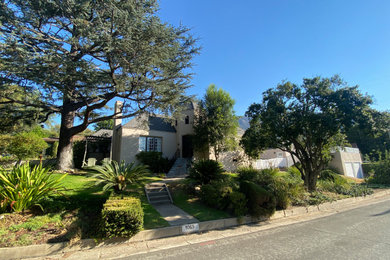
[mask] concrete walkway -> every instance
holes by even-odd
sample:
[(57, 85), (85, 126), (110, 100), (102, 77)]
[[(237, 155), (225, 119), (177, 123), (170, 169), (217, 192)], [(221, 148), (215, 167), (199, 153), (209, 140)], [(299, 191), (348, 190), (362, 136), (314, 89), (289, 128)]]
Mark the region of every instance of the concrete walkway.
[(199, 221), (195, 218), (179, 208), (172, 204), (161, 204), (159, 205), (152, 205), (168, 223), (172, 226), (188, 224), (193, 223), (198, 223)]

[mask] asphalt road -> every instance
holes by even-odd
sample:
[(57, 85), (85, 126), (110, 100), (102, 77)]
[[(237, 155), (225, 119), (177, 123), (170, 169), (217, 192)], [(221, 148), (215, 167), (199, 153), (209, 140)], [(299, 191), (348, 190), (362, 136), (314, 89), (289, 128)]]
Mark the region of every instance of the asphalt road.
[(241, 259), (365, 259), (390, 259), (390, 200), (351, 210), (325, 217), (305, 222), (252, 233), (248, 234), (179, 247), (148, 253), (135, 255), (125, 258), (118, 259)]

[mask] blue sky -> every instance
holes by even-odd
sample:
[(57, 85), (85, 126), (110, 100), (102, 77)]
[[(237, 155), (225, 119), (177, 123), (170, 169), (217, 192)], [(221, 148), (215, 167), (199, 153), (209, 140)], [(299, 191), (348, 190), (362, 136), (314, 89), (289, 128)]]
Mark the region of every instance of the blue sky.
[(193, 86), (188, 92), (202, 98), (208, 85), (213, 83), (227, 91), (236, 101), (235, 109), (238, 115), (243, 115), (251, 103), (260, 101), (262, 92), (275, 86), (284, 79), (301, 84), (302, 78), (318, 76), (329, 77), (337, 73), (350, 85), (359, 85), (362, 92), (374, 96), (374, 108), (381, 110), (389, 110), (390, 90), (390, 1), (358, 0), (295, 1), (217, 0), (161, 0), (159, 15), (162, 20), (174, 25), (182, 24), (193, 29), (192, 33), (197, 37), (202, 48), (201, 54), (195, 58)]

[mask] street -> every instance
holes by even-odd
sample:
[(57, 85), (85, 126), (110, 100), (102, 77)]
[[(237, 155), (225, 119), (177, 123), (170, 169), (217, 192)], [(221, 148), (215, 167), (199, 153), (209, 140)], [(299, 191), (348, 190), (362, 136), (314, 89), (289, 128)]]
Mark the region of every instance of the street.
[(390, 200), (375, 204), (362, 207), (309, 221), (256, 232), (248, 234), (236, 236), (168, 249), (116, 259), (390, 259)]

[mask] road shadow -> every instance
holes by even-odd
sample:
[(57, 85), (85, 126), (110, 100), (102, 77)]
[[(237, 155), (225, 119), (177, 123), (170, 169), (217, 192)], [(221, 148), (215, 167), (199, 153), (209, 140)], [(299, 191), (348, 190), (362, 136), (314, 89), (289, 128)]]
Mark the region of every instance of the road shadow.
[(390, 214), (390, 209), (388, 210), (387, 210), (383, 212), (376, 214), (370, 216), (381, 216), (386, 214)]

